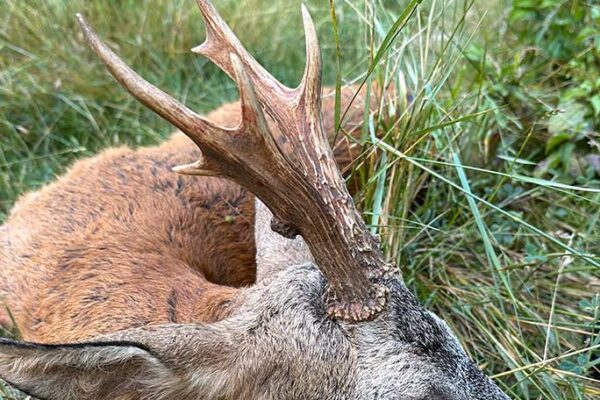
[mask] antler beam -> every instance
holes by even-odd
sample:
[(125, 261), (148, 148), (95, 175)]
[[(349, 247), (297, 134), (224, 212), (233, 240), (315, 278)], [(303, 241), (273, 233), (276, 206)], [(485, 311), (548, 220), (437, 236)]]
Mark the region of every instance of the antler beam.
[[(328, 280), (327, 310), (331, 316), (351, 321), (359, 321), (372, 318), (384, 307), (386, 295), (384, 287), (377, 282), (391, 267), (384, 260), (377, 241), (368, 231), (345, 186), (322, 127), (320, 103), (321, 93), (321, 62), (316, 30), (306, 7), (302, 6), (307, 58), (305, 71), (300, 85), (294, 89), (284, 86), (265, 70), (245, 49), (211, 4), (205, 0), (197, 0), (206, 24), (206, 41), (192, 50), (209, 58), (238, 83), (242, 102), (242, 119), (237, 128), (227, 129), (216, 126), (141, 78), (102, 43), (80, 14), (78, 18), (88, 42), (118, 81), (136, 98), (188, 135), (202, 151), (203, 158), (196, 163), (175, 168), (178, 172), (197, 175), (223, 176), (253, 191), (274, 213), (272, 228), (287, 237), (302, 236), (310, 249), (317, 265)], [(280, 147), (266, 124), (263, 109), (273, 118), (288, 142)]]

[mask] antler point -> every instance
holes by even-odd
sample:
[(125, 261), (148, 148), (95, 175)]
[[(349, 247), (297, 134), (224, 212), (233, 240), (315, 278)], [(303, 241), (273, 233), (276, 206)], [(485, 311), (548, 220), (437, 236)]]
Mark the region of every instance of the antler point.
[(190, 164), (180, 165), (171, 168), (173, 172), (175, 172), (184, 175), (193, 175), (214, 176), (218, 175), (217, 171), (210, 169), (202, 159)]
[(205, 47), (205, 43), (201, 44), (192, 48), (191, 51), (192, 52), (198, 54), (203, 54), (204, 49)]
[(301, 3), (301, 10), (304, 23), (306, 24), (307, 22), (312, 23), (312, 16), (308, 8), (305, 4), (306, 3)]
[(84, 33), (92, 29), (90, 27), (82, 13), (77, 12), (75, 15), (78, 23), (80, 27), (84, 32)]

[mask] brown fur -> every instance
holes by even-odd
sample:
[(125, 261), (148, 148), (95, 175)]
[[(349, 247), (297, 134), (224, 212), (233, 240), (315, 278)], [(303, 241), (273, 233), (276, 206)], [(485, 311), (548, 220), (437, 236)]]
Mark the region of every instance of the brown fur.
[[(159, 146), (134, 150), (127, 148), (108, 149), (95, 157), (79, 161), (60, 179), (38, 191), (25, 196), (17, 203), (5, 225), (0, 230), (0, 289), (24, 339), (44, 343), (81, 341), (98, 335), (141, 326), (169, 323), (215, 322), (229, 314), (239, 287), (251, 284), (255, 281), (254, 198), (249, 192), (233, 183), (217, 178), (180, 176), (170, 170), (174, 166), (195, 161), (198, 156), (196, 148), (182, 133), (176, 133), (165, 143)], [(219, 125), (234, 126), (239, 118), (239, 102), (221, 106), (207, 117)], [(364, 101), (359, 95), (346, 119), (345, 130), (354, 130), (362, 121)], [(323, 101), (323, 116), (326, 132), (333, 133), (334, 100), (330, 91)], [(354, 156), (345, 138), (334, 147), (336, 158), (343, 169)], [(351, 87), (343, 91), (342, 110), (357, 88)]]

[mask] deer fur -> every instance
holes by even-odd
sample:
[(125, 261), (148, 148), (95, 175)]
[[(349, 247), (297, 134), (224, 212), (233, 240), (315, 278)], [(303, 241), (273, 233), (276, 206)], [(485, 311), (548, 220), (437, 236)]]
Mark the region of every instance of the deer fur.
[[(24, 339), (44, 343), (73, 342), (124, 329), (163, 323), (213, 322), (227, 316), (239, 287), (254, 284), (256, 272), (254, 233), (254, 196), (238, 185), (222, 178), (191, 177), (173, 173), (171, 167), (196, 160), (199, 152), (187, 137), (178, 132), (162, 145), (134, 150), (124, 147), (104, 151), (97, 156), (77, 161), (63, 177), (18, 201), (0, 232), (0, 293)], [(238, 101), (222, 106), (208, 115), (211, 120), (226, 126), (234, 126), (239, 118), (240, 105)], [(353, 104), (343, 127), (350, 133), (359, 134), (364, 111), (364, 98), (361, 94)], [(323, 99), (324, 119), (327, 132), (334, 136), (334, 98), (332, 89), (326, 89)], [(349, 141), (340, 133), (335, 155), (342, 168), (348, 167), (353, 157)], [(348, 86), (342, 90), (343, 107), (348, 105), (357, 88)], [(2, 319), (6, 325), (12, 323), (6, 313)]]
[(286, 264), (284, 255), (273, 259), (271, 273), (251, 287), (242, 289), (244, 301), (224, 320), (208, 324), (169, 324), (136, 328), (99, 337), (90, 342), (67, 345), (44, 345), (0, 340), (0, 375), (23, 390), (44, 399), (109, 399), (122, 400), (145, 399), (308, 399), (354, 400), (379, 399), (402, 400), (504, 400), (508, 399), (470, 360), (449, 328), (442, 320), (422, 307), (397, 276), (389, 278), (391, 301), (376, 319), (358, 324), (336, 321), (329, 318), (321, 300), (326, 284), (324, 277), (310, 261), (311, 257), (301, 238), (290, 240), (271, 232), (268, 225), (258, 225), (269, 220), (269, 211), (258, 202), (257, 212), (258, 248), (265, 247), (281, 255), (291, 250), (295, 261), (305, 262), (297, 265)]
[[(207, 0), (197, 0), (208, 28), (207, 41), (199, 50), (236, 79), (241, 93), (243, 123), (234, 130), (221, 129), (232, 121), (214, 114), (205, 120), (138, 76), (104, 45), (80, 16), (80, 21), (89, 43), (117, 78), (135, 97), (183, 130), (202, 150), (204, 161), (186, 166), (184, 170), (211, 174), (221, 172), (263, 194), (259, 201), (237, 186), (213, 177), (183, 178), (167, 172), (171, 162), (185, 162), (198, 156), (179, 135), (160, 147), (136, 151), (119, 149), (77, 164), (64, 178), (21, 201), (2, 230), (2, 259), (9, 261), (1, 274), (7, 301), (27, 339), (59, 343), (44, 344), (0, 339), (0, 377), (35, 397), (52, 400), (133, 399), (164, 400), (168, 399), (503, 400), (509, 399), (469, 358), (446, 323), (422, 307), (404, 284), (398, 269), (389, 270), (353, 206), (337, 171), (330, 168), (333, 156), (326, 143), (327, 121), (331, 121), (331, 107), (320, 105), (320, 69), (316, 32), (308, 11), (303, 8), (309, 62), (300, 88), (292, 90), (275, 81), (244, 49)], [(272, 204), (283, 187), (310, 200), (317, 215), (299, 215)], [(268, 159), (267, 149), (302, 171), (295, 180), (285, 181), (285, 170), (272, 175), (256, 166)], [(263, 107), (274, 119), (272, 130), (284, 127), (289, 143), (267, 143), (275, 138), (261, 118)], [(236, 134), (235, 154), (221, 145), (232, 139), (213, 134)], [(327, 253), (327, 234), (344, 246)], [(332, 223), (319, 232), (319, 217)], [(304, 204), (296, 199), (288, 202), (303, 211)], [(352, 148), (343, 145), (337, 150), (352, 155)], [(386, 289), (372, 298), (375, 285)], [(346, 290), (353, 296), (330, 297)], [(288, 238), (271, 229), (284, 233), (301, 232)], [(343, 259), (354, 260), (352, 265), (340, 265)], [(365, 272), (371, 261), (375, 275)], [(272, 182), (262, 178), (271, 176), (282, 181)], [(48, 327), (62, 330), (57, 336)], [(344, 281), (344, 275), (360, 279)], [(383, 300), (372, 307), (371, 299)]]

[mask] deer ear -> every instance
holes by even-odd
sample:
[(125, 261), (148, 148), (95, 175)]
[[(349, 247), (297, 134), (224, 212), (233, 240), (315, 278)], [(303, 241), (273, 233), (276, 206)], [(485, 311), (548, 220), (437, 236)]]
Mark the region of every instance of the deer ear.
[(255, 238), (256, 248), (257, 282), (266, 281), (280, 271), (290, 266), (304, 264), (310, 262), (314, 262), (311, 253), (301, 236), (297, 236), (292, 239), (286, 238), (275, 232), (271, 228), (273, 216), (272, 212), (256, 197), (255, 204)]
[(172, 379), (172, 372), (149, 350), (140, 344), (128, 342), (105, 342), (64, 345), (43, 345), (0, 339), (0, 377), (19, 389), (36, 398), (51, 400), (58, 399), (122, 399), (145, 398), (148, 388), (165, 385)]
[(235, 377), (249, 372), (242, 367), (241, 355), (244, 351), (244, 344), (235, 338), (247, 328), (238, 321), (234, 320), (205, 325), (185, 324), (170, 324), (135, 328), (110, 334), (87, 343), (56, 345), (37, 344), (0, 339), (0, 377), (28, 394), (44, 400), (87, 400), (108, 399), (115, 400), (188, 398), (191, 392), (202, 398), (220, 398), (235, 385)]

